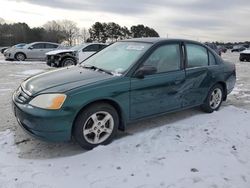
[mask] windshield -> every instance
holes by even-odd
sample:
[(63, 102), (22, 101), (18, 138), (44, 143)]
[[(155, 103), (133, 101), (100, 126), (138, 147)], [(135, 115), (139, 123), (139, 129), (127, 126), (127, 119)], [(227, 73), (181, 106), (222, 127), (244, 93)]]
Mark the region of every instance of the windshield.
[(21, 48), (25, 46), (27, 44), (23, 43), (22, 44), (18, 44), (14, 46), (17, 48)]
[(140, 58), (151, 45), (151, 44), (147, 43), (137, 42), (118, 42), (106, 48), (95, 55), (84, 61), (81, 65), (84, 66), (94, 66), (101, 69), (106, 70), (114, 74), (122, 74), (134, 63)]
[(80, 50), (86, 46), (88, 45), (86, 44), (80, 44), (82, 45), (77, 45), (71, 48), (70, 49), (74, 51), (76, 51)]

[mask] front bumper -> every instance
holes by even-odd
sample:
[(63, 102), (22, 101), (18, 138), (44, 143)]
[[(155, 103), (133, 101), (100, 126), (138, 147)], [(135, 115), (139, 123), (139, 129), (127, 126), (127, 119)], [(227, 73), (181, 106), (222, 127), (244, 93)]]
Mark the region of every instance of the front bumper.
[(13, 99), (13, 105), (12, 103), (13, 111), (20, 126), (28, 133), (33, 136), (45, 141), (52, 141), (56, 142), (67, 141), (71, 140), (71, 132), (73, 121), (71, 113), (61, 110), (57, 111), (47, 110), (31, 107), (30, 105), (26, 104), (20, 104), (16, 103)]
[(14, 59), (14, 58), (10, 52), (6, 52), (5, 51), (4, 56), (6, 60), (10, 59)]
[(59, 58), (56, 56), (51, 56), (47, 55), (46, 60), (47, 65), (53, 67), (58, 67), (59, 65), (60, 58)]

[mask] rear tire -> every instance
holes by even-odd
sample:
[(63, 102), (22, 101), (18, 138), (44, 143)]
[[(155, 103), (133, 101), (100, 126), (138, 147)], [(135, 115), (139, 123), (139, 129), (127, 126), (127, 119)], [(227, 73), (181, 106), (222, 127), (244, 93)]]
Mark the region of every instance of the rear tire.
[(240, 61), (243, 62), (246, 60), (243, 58), (239, 58)]
[(95, 147), (99, 145), (105, 145), (110, 143), (113, 139), (117, 133), (118, 129), (119, 121), (119, 117), (117, 112), (114, 107), (106, 103), (95, 103), (80, 112), (75, 121), (73, 129), (73, 136), (74, 138), (81, 147), (87, 150), (93, 149)]
[(223, 87), (219, 84), (217, 84), (213, 86), (208, 93), (207, 97), (204, 103), (201, 107), (201, 108), (204, 112), (211, 113), (215, 111), (219, 110), (220, 107), (222, 103), (224, 94), (223, 89)]

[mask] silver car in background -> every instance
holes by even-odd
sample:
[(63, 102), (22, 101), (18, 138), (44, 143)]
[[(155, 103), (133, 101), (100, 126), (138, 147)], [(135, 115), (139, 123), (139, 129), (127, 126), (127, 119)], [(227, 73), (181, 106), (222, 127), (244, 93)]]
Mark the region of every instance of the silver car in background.
[(61, 47), (60, 44), (47, 42), (33, 42), (35, 43), (31, 43), (18, 48), (10, 48), (4, 51), (4, 55), (6, 60), (12, 60), (23, 61), (26, 59), (37, 59), (41, 60), (46, 58), (46, 53), (59, 48)]

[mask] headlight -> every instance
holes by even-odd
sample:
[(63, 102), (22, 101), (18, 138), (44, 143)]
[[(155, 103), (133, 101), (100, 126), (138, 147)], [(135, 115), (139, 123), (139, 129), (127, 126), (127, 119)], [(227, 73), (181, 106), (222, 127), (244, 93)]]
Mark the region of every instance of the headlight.
[(75, 52), (72, 52), (72, 55), (76, 57), (78, 56), (78, 52), (77, 51), (73, 51)]
[(45, 109), (49, 109), (54, 110), (60, 109), (64, 102), (66, 98), (66, 95), (64, 94), (41, 94), (43, 95), (39, 95), (30, 101), (29, 104), (33, 106)]

